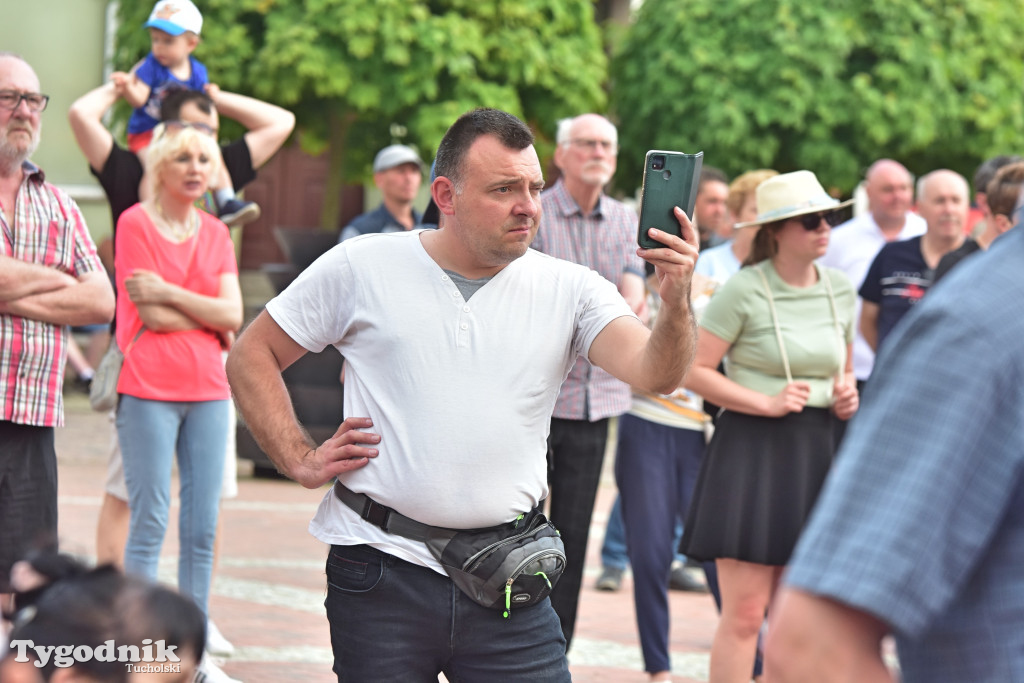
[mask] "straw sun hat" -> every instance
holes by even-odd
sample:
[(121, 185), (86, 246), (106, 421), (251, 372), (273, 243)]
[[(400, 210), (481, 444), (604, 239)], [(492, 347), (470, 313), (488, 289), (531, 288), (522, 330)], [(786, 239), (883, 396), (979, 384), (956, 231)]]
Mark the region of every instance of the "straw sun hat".
[(804, 170), (774, 176), (764, 181), (756, 189), (756, 203), (758, 214), (756, 220), (735, 224), (734, 228), (744, 228), (787, 219), (818, 212), (830, 211), (848, 206), (853, 203), (853, 199), (844, 202), (840, 202), (827, 194), (813, 172)]

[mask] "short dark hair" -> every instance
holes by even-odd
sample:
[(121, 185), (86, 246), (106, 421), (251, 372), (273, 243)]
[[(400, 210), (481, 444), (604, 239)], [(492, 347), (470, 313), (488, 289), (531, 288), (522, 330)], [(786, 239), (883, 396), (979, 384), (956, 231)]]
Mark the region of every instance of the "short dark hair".
[(434, 166), (435, 175), (447, 177), (454, 185), (457, 192), (462, 188), (462, 167), (466, 154), (473, 143), (480, 137), (487, 135), (493, 135), (507, 148), (521, 151), (534, 143), (534, 135), (527, 125), (518, 118), (504, 111), (488, 108), (478, 108), (463, 115), (455, 121), (445, 134), (438, 148)]
[(202, 91), (182, 88), (171, 90), (165, 97), (160, 105), (160, 115), (161, 121), (179, 120), (181, 110), (187, 103), (194, 103), (199, 110), (205, 114), (212, 114), (215, 106), (209, 95)]
[(972, 179), (974, 192), (987, 192), (987, 188), (999, 169), (1009, 164), (1019, 162), (1023, 160), (1020, 156), (1014, 155), (1000, 155), (991, 158), (983, 162), (977, 169)]
[(986, 200), (993, 215), (1003, 215), (1012, 219), (1024, 182), (1024, 162), (1017, 161), (1001, 167), (986, 187)]
[[(178, 647), (178, 656), (191, 656), (198, 662), (203, 653), (206, 631), (205, 616), (193, 600), (173, 590), (133, 576), (126, 576), (110, 564), (90, 569), (69, 556), (36, 557), (30, 561), (32, 568), (49, 582), (28, 596), (29, 604), (22, 601), (19, 612), (14, 615), (11, 640), (32, 640), (37, 645), (51, 646), (64, 645), (88, 646), (94, 649), (113, 639), (117, 645), (141, 646), (144, 639), (161, 640)], [(107, 683), (124, 683), (128, 678), (124, 664), (93, 659), (75, 662), (75, 667), (90, 679)], [(52, 656), (40, 669), (45, 680), (49, 680), (57, 665)]]
[(699, 181), (698, 189), (698, 193), (702, 190), (705, 184), (709, 182), (719, 182), (727, 186), (729, 185), (729, 180), (725, 173), (716, 167), (704, 165), (702, 168)]

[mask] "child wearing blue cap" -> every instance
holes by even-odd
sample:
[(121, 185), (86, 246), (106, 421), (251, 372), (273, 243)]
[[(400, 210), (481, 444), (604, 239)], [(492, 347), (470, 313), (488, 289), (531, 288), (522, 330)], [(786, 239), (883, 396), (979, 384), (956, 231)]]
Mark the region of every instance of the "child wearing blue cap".
[[(141, 153), (148, 145), (153, 135), (153, 130), (160, 121), (160, 106), (167, 93), (176, 89), (210, 90), (217, 87), (209, 83), (206, 67), (191, 55), (198, 45), (203, 21), (202, 14), (190, 0), (158, 0), (144, 26), (150, 31), (152, 49), (149, 54), (128, 73), (116, 72), (110, 77), (118, 92), (134, 109), (128, 123), (127, 138), (129, 149), (144, 157)], [(240, 225), (259, 218), (260, 210), (256, 203), (241, 201), (237, 197), (222, 163), (220, 176), (214, 186), (214, 194), (220, 219), (228, 225)], [(148, 182), (144, 179), (140, 188), (140, 197), (144, 199), (149, 195)]]

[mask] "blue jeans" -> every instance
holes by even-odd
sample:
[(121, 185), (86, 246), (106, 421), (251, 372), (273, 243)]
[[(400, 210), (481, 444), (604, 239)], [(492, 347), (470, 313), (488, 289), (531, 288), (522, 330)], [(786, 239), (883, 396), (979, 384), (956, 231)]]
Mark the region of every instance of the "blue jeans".
[[(609, 516), (601, 549), (602, 568), (613, 568), (625, 571), (628, 565), (627, 543), (624, 523), (622, 517), (620, 498), (617, 496)], [(678, 549), (683, 532), (682, 520), (677, 520), (675, 527), (672, 548)], [(676, 550), (673, 562), (686, 563), (686, 556)]]
[(498, 609), (486, 608), (472, 601), (446, 576), (365, 545), (352, 546), (332, 546), (326, 565), (328, 588), (325, 604), (335, 660), (334, 669), (339, 682), (398, 681), (405, 683), (435, 683), (442, 671), (450, 683), (518, 682), (562, 683), (571, 680), (565, 655), (566, 647), (558, 618), (547, 599), (531, 607), (513, 608), (507, 620)]
[(192, 402), (163, 402), (122, 395), (116, 419), (131, 513), (129, 534), (125, 554), (125, 570), (152, 579), (156, 579), (159, 558), (169, 518), (172, 466), (176, 452), (180, 482), (178, 589), (184, 594), (191, 596), (205, 614), (207, 610), (213, 563), (213, 551), (228, 430), (228, 400)]

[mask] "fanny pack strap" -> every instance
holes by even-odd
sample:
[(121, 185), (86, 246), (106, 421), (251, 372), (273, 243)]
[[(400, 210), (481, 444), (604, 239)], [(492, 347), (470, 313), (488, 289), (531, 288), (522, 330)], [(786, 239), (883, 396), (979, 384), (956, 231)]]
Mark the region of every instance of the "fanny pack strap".
[(333, 488), (334, 492), (338, 499), (359, 515), (363, 519), (387, 532), (425, 543), (431, 532), (441, 528), (427, 525), (407, 517), (391, 508), (380, 504), (364, 494), (351, 491), (340, 482), (336, 481)]
[[(365, 520), (387, 532), (420, 542), (453, 536), (458, 533), (475, 530), (467, 529), (453, 529), (428, 525), (405, 516), (393, 509), (377, 502), (365, 494), (353, 492), (336, 479), (333, 489), (336, 497)], [(539, 512), (543, 506), (543, 500), (538, 506), (521, 517), (532, 519), (535, 512)], [(495, 525), (495, 528), (506, 526), (506, 524)]]

